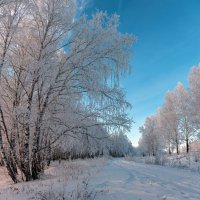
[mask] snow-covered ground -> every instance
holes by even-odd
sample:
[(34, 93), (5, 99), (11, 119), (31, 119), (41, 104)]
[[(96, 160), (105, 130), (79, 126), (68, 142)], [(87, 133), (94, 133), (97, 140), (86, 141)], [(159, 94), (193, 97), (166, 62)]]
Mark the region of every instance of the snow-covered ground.
[(125, 199), (129, 200), (155, 200), (159, 199), (166, 200), (200, 200), (200, 174), (192, 172), (188, 170), (179, 169), (175, 168), (171, 168), (153, 165), (148, 165), (141, 163), (136, 163), (132, 161), (128, 161), (121, 159), (117, 159), (108, 162), (107, 166), (98, 174), (94, 177), (94, 181), (97, 186), (106, 185), (109, 190), (108, 197), (105, 199), (110, 199), (121, 200)]
[(182, 200), (200, 200), (200, 174), (196, 172), (192, 172), (188, 170), (152, 165), (148, 165), (143, 163), (138, 163), (124, 159), (95, 159), (93, 160), (89, 160), (69, 162), (64, 162), (59, 165), (58, 163), (54, 163), (51, 168), (47, 170), (45, 176), (43, 176), (41, 180), (28, 183), (22, 183), (15, 185), (11, 185), (8, 178), (6, 178), (4, 169), (0, 168), (0, 199), (17, 200), (45, 199), (52, 200), (63, 200), (65, 195), (65, 200), (71, 199), (76, 200), (84, 200), (88, 199), (103, 200)]

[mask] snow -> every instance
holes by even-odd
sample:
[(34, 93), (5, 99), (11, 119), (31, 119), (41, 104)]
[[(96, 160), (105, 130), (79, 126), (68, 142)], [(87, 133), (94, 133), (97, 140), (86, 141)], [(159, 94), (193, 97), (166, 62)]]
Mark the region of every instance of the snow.
[(185, 199), (194, 200), (200, 200), (200, 174), (192, 172), (188, 170), (179, 169), (159, 166), (153, 165), (147, 165), (143, 163), (137, 163), (132, 161), (128, 161), (121, 159), (116, 159), (109, 162), (105, 169), (101, 171), (101, 174), (96, 175), (94, 183), (101, 185), (105, 184), (109, 191), (108, 197), (105, 199), (113, 199), (117, 200), (124, 199), (130, 200), (134, 199), (149, 200), (181, 200)]
[[(82, 199), (75, 195), (80, 194), (93, 193), (93, 195), (97, 194), (95, 199), (100, 200), (185, 200), (200, 200), (200, 173), (194, 172), (184, 169), (173, 168), (154, 165), (148, 165), (144, 163), (138, 163), (124, 159), (108, 159), (100, 158), (102, 159), (84, 160), (79, 160), (71, 162), (63, 162), (59, 165), (56, 161), (49, 169), (45, 171), (45, 175), (41, 177), (41, 180), (13, 185), (11, 183), (7, 177), (3, 168), (0, 168), (0, 199), (17, 200), (37, 199), (39, 199), (38, 193), (42, 193), (49, 192), (50, 196), (53, 193), (61, 194), (61, 191), (67, 198), (65, 199)], [(83, 185), (85, 181), (88, 183), (87, 188)], [(73, 198), (69, 198), (71, 194), (74, 194)], [(57, 199), (52, 197), (50, 200)]]

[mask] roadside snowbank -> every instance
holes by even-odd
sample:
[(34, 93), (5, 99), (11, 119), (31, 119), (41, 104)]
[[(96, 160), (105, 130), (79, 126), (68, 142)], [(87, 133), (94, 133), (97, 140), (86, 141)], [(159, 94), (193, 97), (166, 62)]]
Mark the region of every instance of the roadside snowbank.
[(6, 174), (4, 167), (0, 167), (0, 178), (1, 176), (0, 185), (0, 200), (37, 200), (35, 199), (42, 200), (79, 200), (94, 199), (95, 196), (101, 195), (105, 191), (99, 190), (95, 190), (90, 183), (90, 178), (96, 173), (105, 165), (106, 160), (104, 157), (99, 159), (83, 160), (79, 160), (67, 162), (68, 161), (62, 161), (61, 164), (57, 162), (52, 163), (51, 167), (45, 171), (45, 173), (40, 180), (30, 182), (26, 182), (17, 184), (13, 184), (12, 182)]
[(200, 152), (193, 152), (186, 154), (186, 153), (178, 155), (170, 155), (172, 156), (166, 155), (151, 156), (141, 157), (127, 157), (126, 160), (138, 162), (139, 163), (152, 164), (166, 166), (181, 168), (185, 169), (189, 169), (192, 171), (199, 172), (200, 174)]

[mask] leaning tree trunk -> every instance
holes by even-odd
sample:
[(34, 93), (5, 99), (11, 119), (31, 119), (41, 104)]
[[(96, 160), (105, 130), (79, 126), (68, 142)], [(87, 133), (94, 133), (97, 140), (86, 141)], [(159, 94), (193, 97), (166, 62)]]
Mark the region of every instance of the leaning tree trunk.
[(34, 180), (39, 178), (39, 173), (40, 173), (42, 169), (41, 168), (41, 156), (39, 150), (40, 141), (41, 133), (41, 129), (43, 117), (45, 113), (48, 103), (51, 92), (53, 88), (51, 87), (50, 87), (45, 98), (45, 100), (42, 106), (42, 109), (39, 111), (37, 120), (36, 125), (33, 141), (32, 156), (32, 176)]
[(8, 159), (6, 155), (5, 150), (3, 146), (2, 134), (1, 129), (1, 125), (0, 127), (0, 152), (2, 156), (2, 159), (7, 170), (9, 175), (15, 184), (16, 183), (18, 182), (17, 175), (10, 164), (9, 163)]

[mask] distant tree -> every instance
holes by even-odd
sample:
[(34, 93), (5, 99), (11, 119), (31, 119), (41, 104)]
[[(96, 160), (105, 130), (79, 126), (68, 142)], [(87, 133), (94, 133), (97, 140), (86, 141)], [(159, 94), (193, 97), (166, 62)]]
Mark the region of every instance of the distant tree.
[(178, 83), (175, 89), (166, 93), (165, 100), (163, 106), (159, 108), (155, 116), (148, 117), (146, 118), (144, 126), (139, 129), (142, 135), (140, 140), (139, 145), (143, 152), (145, 152), (154, 155), (153, 145), (154, 147), (158, 140), (160, 145), (163, 150), (168, 149), (170, 155), (175, 147), (176, 153), (179, 154), (180, 152), (180, 145), (185, 143), (186, 151), (188, 153), (190, 149), (190, 143), (198, 137), (200, 128), (199, 124), (200, 120), (199, 110), (200, 106), (199, 101), (200, 103), (200, 67), (193, 67), (190, 74), (189, 78), (190, 86), (188, 89), (185, 89), (182, 83)]
[(189, 100), (190, 106), (189, 105), (190, 111), (190, 119), (192, 122), (196, 131), (196, 133), (198, 133), (200, 129), (200, 112), (199, 114), (200, 106), (200, 66), (196, 66), (198, 67), (193, 67), (190, 72), (189, 77), (189, 96), (190, 96)]
[(115, 133), (111, 135), (111, 139), (110, 154), (115, 157), (123, 157), (127, 155), (132, 155), (133, 153), (133, 148), (131, 143), (128, 138), (124, 133), (120, 131), (119, 133)]
[(166, 94), (165, 101), (163, 108), (163, 111), (162, 115), (163, 115), (168, 125), (169, 131), (168, 133), (170, 134), (172, 142), (175, 145), (176, 149), (176, 153), (179, 154), (180, 152), (180, 140), (181, 138), (179, 130), (179, 117), (177, 112), (176, 95), (174, 92), (169, 92)]
[(176, 104), (177, 102), (177, 106), (178, 112), (177, 110), (179, 121), (179, 131), (181, 135), (181, 139), (185, 141), (186, 151), (188, 154), (189, 150), (189, 144), (191, 141), (195, 136), (195, 131), (194, 127), (190, 118), (190, 98), (189, 91), (184, 88), (183, 84), (179, 83), (178, 82), (177, 88), (176, 86), (175, 92), (177, 99)]
[(162, 139), (161, 141), (162, 136), (160, 135), (159, 128), (159, 124), (157, 116), (149, 116), (151, 117), (147, 117), (145, 121), (144, 126), (140, 127), (140, 132), (142, 135), (142, 136), (139, 142), (139, 146), (141, 153), (142, 151), (144, 155), (150, 155), (154, 156), (158, 154), (162, 149)]

